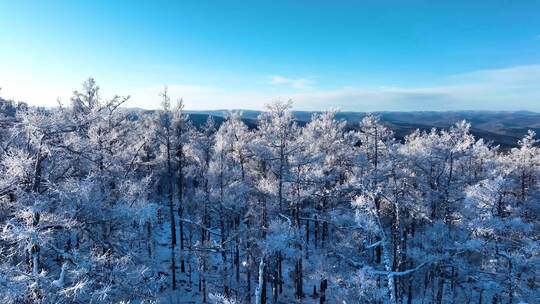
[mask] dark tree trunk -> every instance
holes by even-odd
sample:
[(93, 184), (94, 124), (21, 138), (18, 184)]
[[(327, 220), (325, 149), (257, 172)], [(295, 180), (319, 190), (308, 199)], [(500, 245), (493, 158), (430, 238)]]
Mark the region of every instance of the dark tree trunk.
[(327, 281), (326, 279), (322, 279), (320, 283), (320, 304), (325, 304), (326, 300), (326, 293), (327, 285)]
[(438, 285), (436, 298), (436, 302), (437, 304), (441, 304), (443, 300), (444, 294), (444, 289), (445, 281), (443, 277), (441, 276), (438, 281)]
[(170, 153), (171, 149), (170, 144), (170, 138), (167, 129), (167, 148), (167, 182), (168, 184), (167, 195), (169, 207), (170, 224), (171, 240), (171, 271), (172, 275), (171, 277), (172, 289), (175, 290), (176, 288), (176, 259), (175, 255), (176, 239), (176, 233), (175, 220), (173, 198), (173, 185), (172, 181), (173, 177), (172, 174), (171, 161), (171, 157)]

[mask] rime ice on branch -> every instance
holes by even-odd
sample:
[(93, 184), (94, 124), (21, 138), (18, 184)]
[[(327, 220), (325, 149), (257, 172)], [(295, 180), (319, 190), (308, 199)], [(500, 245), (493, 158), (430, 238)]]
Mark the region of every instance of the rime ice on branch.
[(534, 303), (539, 299), (540, 255), (540, 151), (533, 131), (525, 135), (514, 149), (503, 151), (471, 135), (469, 123), (461, 122), (446, 130), (415, 131), (400, 143), (378, 117), (370, 114), (352, 125), (336, 118), (337, 110), (314, 114), (306, 125), (295, 120), (291, 102), (270, 104), (250, 129), (240, 112), (230, 112), (224, 121), (208, 117), (205, 123), (184, 113), (182, 100), (175, 106), (166, 90), (161, 95), (163, 109), (156, 111), (129, 110), (121, 107), (128, 97), (104, 98), (91, 78), (74, 94), (69, 105), (51, 109), (36, 108), (0, 99), (0, 303), (175, 302), (183, 300), (199, 303), (315, 303)]

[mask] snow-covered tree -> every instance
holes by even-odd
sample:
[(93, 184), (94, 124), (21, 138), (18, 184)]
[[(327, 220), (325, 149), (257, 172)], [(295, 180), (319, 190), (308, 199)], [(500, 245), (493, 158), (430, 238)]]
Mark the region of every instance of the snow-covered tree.
[(353, 124), (338, 119), (338, 110), (315, 113), (307, 123), (297, 121), (291, 102), (274, 102), (254, 121), (245, 118), (241, 112), (231, 112), (223, 117), (186, 113), (182, 99), (174, 106), (166, 89), (161, 94), (162, 110), (148, 111), (122, 108), (128, 97), (103, 98), (94, 79), (87, 80), (80, 91), (75, 91), (68, 105), (45, 109), (0, 99), (0, 303), (173, 303), (181, 301), (220, 303), (438, 303), (537, 303), (540, 271), (540, 148), (532, 130), (507, 151), (473, 136), (468, 122), (460, 122), (447, 129), (413, 132), (400, 141), (377, 115), (368, 115)]

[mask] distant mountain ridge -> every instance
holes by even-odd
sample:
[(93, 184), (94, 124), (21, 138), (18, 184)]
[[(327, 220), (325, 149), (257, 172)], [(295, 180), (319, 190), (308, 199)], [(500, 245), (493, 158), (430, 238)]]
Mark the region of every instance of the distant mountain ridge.
[[(383, 112), (371, 112), (379, 117), (394, 132), (397, 139), (402, 140), (407, 135), (418, 129), (428, 131), (433, 128), (444, 129), (448, 128), (461, 120), (465, 120), (471, 123), (471, 133), (478, 138), (483, 138), (504, 149), (515, 147), (518, 141), (531, 129), (540, 135), (540, 113), (527, 111), (449, 111), (445, 112), (429, 111), (395, 112)], [(242, 118), (248, 127), (255, 128), (257, 124), (257, 118), (264, 111), (238, 109), (234, 110), (186, 110), (195, 126), (202, 125), (211, 115), (218, 126), (223, 122), (231, 111), (237, 111), (242, 113)], [(336, 114), (337, 119), (346, 120), (349, 129), (356, 129), (362, 118), (369, 114), (368, 112), (359, 112), (343, 111)], [(11, 101), (0, 98), (0, 120), (0, 128), (3, 121), (10, 117), (14, 117), (18, 104)], [(313, 114), (323, 112), (319, 111), (292, 111), (295, 118), (299, 124), (303, 125), (309, 122)], [(125, 110), (135, 113), (151, 113), (156, 111), (137, 108), (129, 108)]]
[[(516, 146), (518, 141), (531, 129), (540, 135), (540, 113), (525, 111), (450, 111), (446, 112), (426, 111), (417, 111), (413, 112), (372, 112), (371, 114), (377, 115), (389, 128), (393, 130), (397, 138), (401, 140), (407, 135), (418, 129), (428, 131), (433, 128), (444, 129), (448, 128), (460, 121), (465, 120), (471, 123), (471, 132), (478, 138), (483, 138), (487, 141), (490, 141), (504, 149)], [(191, 115), (193, 120), (204, 121), (208, 115), (212, 116), (218, 123), (227, 117), (230, 110), (202, 110), (198, 111), (185, 111)], [(346, 112), (337, 112), (336, 117), (346, 121), (349, 128), (355, 128), (364, 116), (370, 114), (366, 112)], [(263, 111), (237, 109), (232, 111), (242, 112), (242, 118), (250, 127), (254, 127), (258, 117)], [(301, 124), (309, 122), (313, 114), (322, 112), (312, 111), (293, 111), (296, 120)]]

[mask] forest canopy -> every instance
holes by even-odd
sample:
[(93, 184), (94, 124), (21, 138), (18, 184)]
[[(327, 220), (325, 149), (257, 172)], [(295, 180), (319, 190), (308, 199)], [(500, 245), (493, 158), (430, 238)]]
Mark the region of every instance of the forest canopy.
[(219, 126), (210, 118), (203, 124), (193, 125), (181, 100), (172, 100), (165, 88), (158, 97), (163, 107), (160, 111), (134, 113), (122, 107), (128, 97), (103, 98), (95, 81), (89, 78), (67, 104), (49, 110), (0, 100), (0, 303), (175, 303), (179, 301), (202, 303), (538, 303), (540, 295), (540, 152), (534, 131), (530, 131), (511, 149), (503, 151), (470, 133), (470, 124), (463, 120), (448, 129), (414, 132), (399, 142), (375, 114), (359, 119), (353, 131), (331, 111), (315, 113), (305, 125), (298, 125), (292, 114), (292, 102), (273, 102), (259, 115), (255, 128), (249, 128), (234, 110)]

